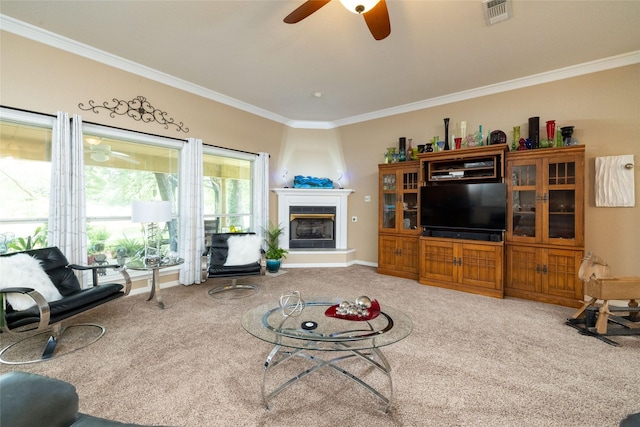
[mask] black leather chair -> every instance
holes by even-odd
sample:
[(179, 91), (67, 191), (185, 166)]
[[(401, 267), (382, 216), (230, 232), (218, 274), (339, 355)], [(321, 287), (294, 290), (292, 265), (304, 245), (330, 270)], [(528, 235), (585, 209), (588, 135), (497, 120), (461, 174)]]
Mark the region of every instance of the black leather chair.
[(231, 237), (246, 236), (255, 236), (255, 233), (217, 233), (211, 235), (211, 245), (208, 249), (208, 257), (209, 261), (208, 270), (208, 278), (231, 278), (231, 283), (226, 285), (215, 287), (209, 290), (208, 294), (215, 298), (221, 298), (224, 293), (227, 298), (247, 296), (257, 291), (258, 287), (254, 284), (245, 284), (237, 283), (238, 278), (249, 276), (265, 275), (266, 271), (266, 262), (264, 251), (260, 249), (255, 261), (246, 264), (236, 265), (225, 265), (229, 254), (229, 247), (228, 242)]
[[(30, 363), (48, 359), (60, 354), (55, 353), (57, 343), (63, 337), (64, 331), (72, 326), (63, 327), (62, 322), (86, 311), (128, 294), (131, 287), (130, 277), (123, 267), (116, 265), (101, 265), (85, 266), (70, 264), (62, 252), (56, 246), (3, 255), (4, 258), (22, 253), (27, 254), (40, 261), (43, 269), (62, 296), (60, 300), (49, 302), (37, 291), (28, 287), (28, 284), (16, 284), (15, 288), (0, 289), (0, 294), (3, 298), (0, 307), (0, 326), (3, 333), (14, 334), (21, 334), (36, 331), (45, 331), (35, 335), (31, 333), (26, 338), (13, 343), (0, 350), (0, 362), (9, 364)], [(7, 354), (21, 354), (16, 347), (25, 341), (47, 333), (48, 335), (41, 357), (16, 360)], [(4, 296), (11, 293), (18, 293), (27, 295), (35, 301), (36, 305), (24, 310), (15, 310)], [(112, 268), (120, 272), (124, 280), (124, 284), (114, 283), (98, 284), (98, 270)], [(67, 353), (84, 347), (98, 340), (106, 332), (103, 326), (95, 324), (74, 325), (74, 327), (89, 327), (96, 330), (89, 342), (67, 349)], [(92, 270), (93, 287), (82, 289), (73, 270)]]
[(619, 427), (640, 427), (640, 412), (636, 413), (630, 414), (626, 417), (619, 423)]
[(79, 426), (106, 427), (136, 427), (141, 425), (135, 424), (127, 424), (96, 417), (78, 412), (79, 400), (75, 387), (67, 382), (34, 374), (15, 371), (0, 376), (0, 425), (9, 427), (32, 427), (36, 426), (59, 427)]

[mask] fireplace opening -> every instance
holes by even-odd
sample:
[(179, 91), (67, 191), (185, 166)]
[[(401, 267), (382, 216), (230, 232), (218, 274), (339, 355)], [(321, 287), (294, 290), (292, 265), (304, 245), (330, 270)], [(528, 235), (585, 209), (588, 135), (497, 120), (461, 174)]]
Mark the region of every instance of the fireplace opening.
[(289, 206), (289, 219), (290, 233), (289, 248), (336, 248), (335, 233), (335, 222), (336, 208), (332, 206)]

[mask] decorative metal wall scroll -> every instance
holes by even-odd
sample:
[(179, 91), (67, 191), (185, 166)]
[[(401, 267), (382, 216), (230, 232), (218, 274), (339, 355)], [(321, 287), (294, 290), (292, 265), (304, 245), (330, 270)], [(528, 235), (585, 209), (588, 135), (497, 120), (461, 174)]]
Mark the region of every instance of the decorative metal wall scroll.
[(129, 101), (121, 100), (113, 98), (114, 105), (110, 105), (109, 101), (102, 102), (102, 105), (95, 105), (95, 101), (91, 100), (88, 101), (89, 106), (87, 108), (82, 102), (77, 106), (84, 111), (92, 111), (98, 115), (100, 109), (105, 109), (111, 112), (109, 114), (112, 118), (118, 115), (122, 116), (126, 115), (137, 121), (141, 121), (147, 123), (156, 122), (164, 126), (165, 129), (169, 129), (170, 126), (175, 126), (177, 131), (188, 133), (189, 129), (184, 126), (183, 122), (176, 123), (173, 118), (167, 117), (167, 113), (154, 107), (143, 96), (139, 96)]

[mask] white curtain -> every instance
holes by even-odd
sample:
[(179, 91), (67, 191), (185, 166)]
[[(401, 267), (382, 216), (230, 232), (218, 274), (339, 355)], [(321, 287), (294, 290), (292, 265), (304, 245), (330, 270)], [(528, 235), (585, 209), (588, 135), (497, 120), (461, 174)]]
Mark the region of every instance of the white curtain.
[(262, 237), (263, 229), (268, 226), (269, 206), (269, 153), (260, 152), (254, 164), (254, 178), (253, 182), (254, 186), (253, 197), (253, 221), (255, 232)]
[[(49, 246), (57, 246), (63, 253), (69, 262), (83, 265), (87, 263), (86, 224), (86, 208), (84, 188), (84, 170), (82, 124), (81, 117), (74, 115), (71, 122), (67, 113), (59, 112), (53, 130), (52, 145), (51, 180), (48, 231), (48, 238)], [(78, 273), (79, 279), (82, 287), (91, 286), (88, 273), (82, 274)]]
[(179, 253), (184, 262), (181, 266), (178, 282), (184, 285), (198, 284), (202, 282), (201, 261), (205, 249), (204, 236), (203, 168), (203, 153), (202, 140), (189, 138), (182, 151), (180, 158), (179, 203), (179, 222), (178, 243)]

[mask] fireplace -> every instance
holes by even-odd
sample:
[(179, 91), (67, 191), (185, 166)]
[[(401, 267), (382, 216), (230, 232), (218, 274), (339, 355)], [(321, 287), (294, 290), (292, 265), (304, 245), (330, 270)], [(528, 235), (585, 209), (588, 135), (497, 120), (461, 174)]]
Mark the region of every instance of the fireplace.
[(335, 216), (336, 208), (332, 206), (289, 206), (289, 248), (336, 248), (335, 233)]
[[(331, 252), (347, 250), (347, 198), (354, 191), (349, 189), (313, 189), (291, 188), (276, 188), (272, 190), (278, 195), (278, 223), (284, 227), (284, 232), (280, 240), (280, 246), (286, 249), (293, 249), (297, 251), (312, 250), (317, 254), (324, 251)], [(295, 208), (292, 212), (291, 208)]]

